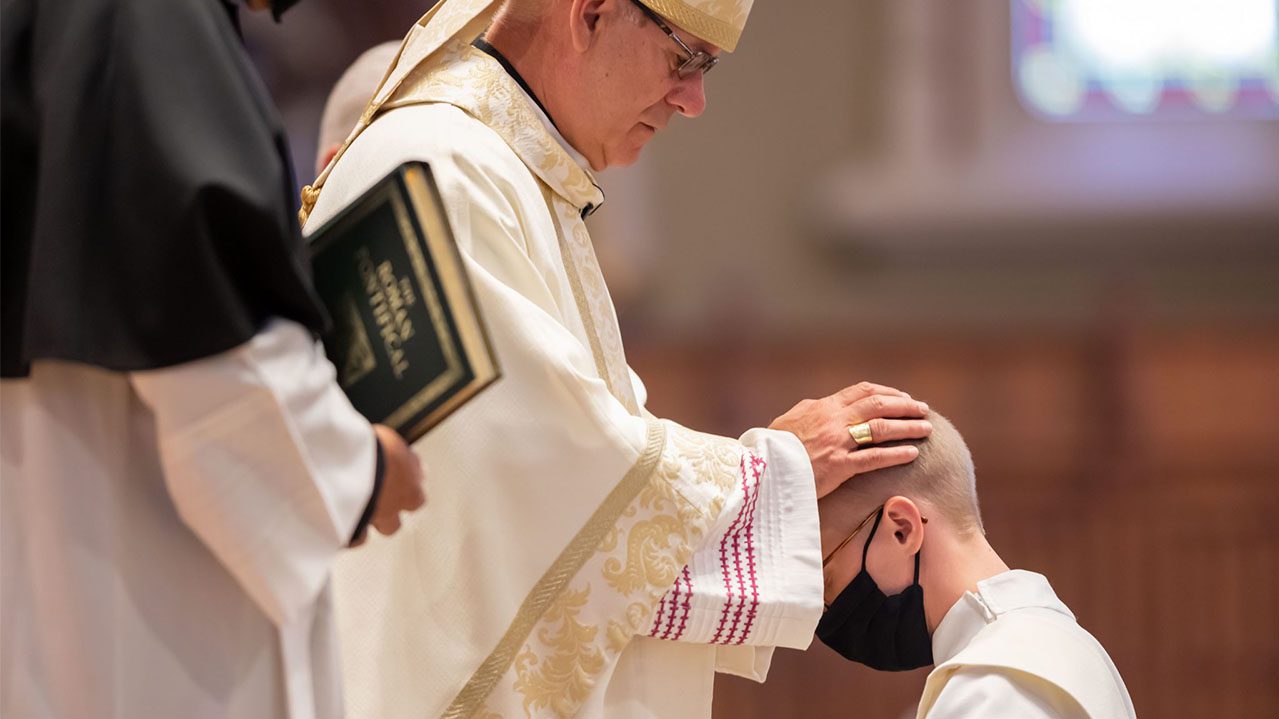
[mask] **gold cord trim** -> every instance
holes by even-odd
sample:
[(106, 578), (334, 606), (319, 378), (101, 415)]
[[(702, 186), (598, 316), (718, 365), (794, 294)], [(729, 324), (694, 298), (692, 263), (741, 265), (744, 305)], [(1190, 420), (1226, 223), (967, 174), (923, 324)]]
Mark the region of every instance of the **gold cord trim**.
[(705, 13), (688, 5), (680, 0), (639, 0), (645, 5), (682, 29), (729, 52), (734, 51), (741, 35), (742, 29), (711, 15)]
[(639, 415), (638, 407), (633, 399), (633, 391), (623, 395), (620, 388), (615, 386), (614, 379), (609, 367), (592, 311), (586, 300), (586, 295), (566, 233), (574, 230), (572, 228), (560, 227), (559, 238), (560, 250), (565, 272), (568, 277), (575, 301), (582, 319), (598, 372), (612, 395), (622, 403), (632, 415)]
[[(460, 35), (468, 40), (480, 33), (490, 22), (496, 0), (440, 0), (418, 20), (402, 41), (398, 52), (366, 106), (359, 120), (342, 145), (313, 182), (303, 188), (298, 216), (300, 224), (305, 225), (332, 170), (359, 134), (369, 126), (385, 102), (391, 99), (406, 79), (419, 67), (424, 64), (444, 45)], [(400, 63), (411, 46), (417, 56), (411, 67), (400, 68)]]
[(570, 580), (594, 554), (626, 508), (649, 482), (665, 447), (667, 434), (663, 423), (649, 420), (646, 445), (636, 462), (600, 505), (526, 596), (510, 625), (496, 646), (441, 716), (445, 719), (466, 719), (476, 714), (501, 678), (510, 668), (518, 652), (552, 603), (560, 596)]

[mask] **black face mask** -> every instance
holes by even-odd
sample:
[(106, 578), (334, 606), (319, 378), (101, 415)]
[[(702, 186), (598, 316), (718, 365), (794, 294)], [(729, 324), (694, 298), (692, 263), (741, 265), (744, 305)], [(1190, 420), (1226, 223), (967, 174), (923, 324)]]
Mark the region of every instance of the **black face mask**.
[(922, 588), (919, 584), (919, 552), (915, 556), (914, 582), (898, 595), (886, 596), (866, 570), (866, 556), (883, 514), (882, 507), (877, 514), (869, 536), (864, 544), (862, 569), (847, 587), (834, 600), (818, 624), (816, 635), (828, 646), (846, 658), (882, 671), (902, 671), (933, 664), (930, 638), (925, 617)]

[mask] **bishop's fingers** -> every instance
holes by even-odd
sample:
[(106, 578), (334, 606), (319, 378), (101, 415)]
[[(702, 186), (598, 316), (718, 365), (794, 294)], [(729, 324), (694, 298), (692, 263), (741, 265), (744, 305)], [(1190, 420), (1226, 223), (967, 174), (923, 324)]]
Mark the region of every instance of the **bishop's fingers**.
[(871, 382), (863, 381), (840, 390), (836, 395), (846, 406), (873, 395), (882, 395), (910, 398), (909, 394), (898, 389)]
[(912, 445), (900, 445), (889, 447), (869, 447), (849, 453), (850, 477), (876, 470), (908, 463), (914, 460), (919, 454), (918, 449)]
[[(927, 438), (932, 432), (932, 424), (926, 420), (898, 419), (886, 419), (879, 418), (870, 420), (866, 423), (870, 430), (870, 442), (859, 445), (863, 447), (868, 447), (889, 442)], [(851, 449), (859, 449), (855, 442)]]
[(855, 424), (879, 418), (921, 418), (927, 415), (928, 407), (926, 403), (918, 401), (905, 397), (876, 394), (857, 401), (847, 407), (847, 424)]

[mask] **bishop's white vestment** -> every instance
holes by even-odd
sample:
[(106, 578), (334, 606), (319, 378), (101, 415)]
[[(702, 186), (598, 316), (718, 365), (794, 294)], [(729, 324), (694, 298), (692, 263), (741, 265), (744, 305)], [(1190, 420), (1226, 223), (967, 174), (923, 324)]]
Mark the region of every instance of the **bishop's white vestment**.
[[(818, 524), (811, 464), (801, 443), (791, 434), (757, 428), (736, 439), (701, 434), (645, 411), (645, 389), (626, 363), (615, 314), (582, 218), (604, 200), (590, 173), (515, 79), (463, 35), (411, 72), (329, 169), (306, 228), (310, 232), (403, 161), (422, 160), (431, 165), (502, 369), (502, 379), (414, 445), (429, 468), (428, 504), (391, 539), (377, 537), (338, 563), (335, 582), (348, 712), (354, 718), (506, 716), (708, 717), (715, 671), (764, 680), (774, 646), (807, 648), (821, 611), (822, 585)], [(413, 34), (402, 52), (413, 53)]]
[(936, 667), (928, 677), (918, 711), (918, 719), (975, 719), (987, 717), (1015, 717), (1019, 719), (1135, 719), (1135, 712), (1125, 684), (1103, 646), (1079, 625), (1042, 575), (1013, 569), (977, 583), (977, 592), (968, 592), (949, 610), (933, 634), (933, 650)]

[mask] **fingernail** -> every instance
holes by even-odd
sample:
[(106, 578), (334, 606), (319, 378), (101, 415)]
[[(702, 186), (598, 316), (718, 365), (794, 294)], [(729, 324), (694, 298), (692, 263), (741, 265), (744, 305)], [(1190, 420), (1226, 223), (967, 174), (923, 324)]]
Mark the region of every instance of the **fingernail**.
[(920, 402), (919, 405), (921, 411), (925, 413), (929, 412), (929, 407), (927, 403), (923, 402)]

